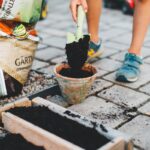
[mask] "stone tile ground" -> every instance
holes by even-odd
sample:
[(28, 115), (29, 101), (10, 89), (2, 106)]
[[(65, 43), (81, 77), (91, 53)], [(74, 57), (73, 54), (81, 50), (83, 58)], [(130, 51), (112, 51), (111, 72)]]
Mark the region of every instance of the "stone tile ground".
[[(123, 15), (120, 11), (117, 10), (103, 9), (103, 13), (101, 18), (100, 29), (100, 35), (103, 39), (104, 49), (104, 53), (100, 59), (94, 59), (93, 64), (97, 67), (98, 73), (98, 78), (95, 82), (89, 95), (90, 95), (83, 103), (69, 107), (69, 109), (76, 111), (83, 115), (84, 115), (101, 122), (107, 126), (118, 129), (132, 136), (134, 140), (135, 144), (136, 150), (142, 149), (146, 150), (150, 150), (150, 139), (149, 141), (150, 133), (150, 128), (149, 124), (150, 120), (150, 101), (149, 103), (150, 95), (150, 50), (149, 52), (150, 44), (149, 45), (150, 37), (150, 30), (147, 36), (143, 48), (143, 56), (145, 64), (142, 67), (142, 75), (139, 81), (135, 83), (131, 84), (122, 84), (115, 81), (115, 71), (121, 66), (123, 59), (125, 53), (129, 46), (131, 40), (132, 22), (132, 17)], [(69, 11), (68, 3), (64, 1), (62, 5), (56, 5), (60, 2), (56, 0), (49, 3), (49, 15), (47, 19), (41, 22), (37, 25), (37, 30), (38, 28), (40, 32), (40, 36), (44, 39), (43, 40), (39, 47), (39, 50), (36, 54), (36, 59), (38, 59), (39, 66), (42, 65), (41, 61), (47, 66), (39, 68), (37, 70), (51, 75), (54, 73), (52, 72), (54, 65), (66, 61), (66, 58), (64, 49), (66, 41), (66, 32), (74, 32), (76, 27), (72, 20), (71, 15)], [(85, 33), (88, 31), (85, 24), (84, 29)], [(61, 103), (57, 101), (57, 102), (53, 99), (52, 101), (57, 103), (60, 105)], [(49, 62), (49, 66), (46, 65)], [(62, 104), (64, 107), (64, 102)]]
[[(124, 15), (118, 10), (103, 9), (100, 26), (100, 35), (103, 39), (104, 47), (104, 53), (100, 59), (93, 62), (93, 64), (97, 67), (98, 71), (98, 78), (92, 88), (92, 90), (89, 94), (90, 96), (81, 104), (75, 105), (68, 108), (71, 109), (91, 118), (95, 119), (103, 123), (107, 126), (118, 129), (132, 136), (134, 140), (135, 150), (150, 150), (150, 91), (150, 29), (149, 31), (144, 44), (143, 49), (143, 56), (145, 64), (143, 64), (142, 69), (142, 74), (139, 81), (135, 83), (129, 84), (122, 84), (115, 81), (115, 71), (120, 67), (125, 53), (129, 46), (131, 40), (132, 20), (131, 16)], [(49, 14), (47, 19), (42, 21), (38, 23), (37, 28), (39, 30), (39, 34), (42, 40), (38, 47), (38, 51), (36, 52), (34, 64), (32, 69), (35, 70), (53, 75), (53, 71), (54, 65), (61, 62), (66, 61), (64, 48), (66, 43), (66, 33), (69, 32), (75, 31), (76, 25), (72, 20), (71, 15), (69, 12), (69, 1), (65, 1), (61, 2), (57, 0), (52, 0), (54, 1), (49, 1)], [(62, 98), (57, 96), (52, 98), (52, 101), (61, 105), (66, 106), (66, 102), (63, 102)], [(83, 29), (86, 33), (86, 24)]]

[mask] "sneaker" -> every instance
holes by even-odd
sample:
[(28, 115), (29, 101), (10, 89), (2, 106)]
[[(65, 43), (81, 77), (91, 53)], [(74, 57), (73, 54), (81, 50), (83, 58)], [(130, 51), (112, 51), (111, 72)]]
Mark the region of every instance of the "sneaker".
[(95, 58), (99, 58), (102, 54), (103, 53), (102, 44), (102, 40), (100, 40), (99, 44), (95, 44), (95, 43), (91, 41), (89, 47), (90, 47), (88, 53), (88, 58), (87, 62), (91, 62), (90, 61)]
[(142, 63), (142, 59), (138, 56), (134, 54), (129, 53), (128, 52), (125, 56), (124, 62), (121, 68), (117, 71), (116, 75), (116, 79), (117, 81), (126, 82), (133, 82), (137, 81), (140, 74), (140, 66)]

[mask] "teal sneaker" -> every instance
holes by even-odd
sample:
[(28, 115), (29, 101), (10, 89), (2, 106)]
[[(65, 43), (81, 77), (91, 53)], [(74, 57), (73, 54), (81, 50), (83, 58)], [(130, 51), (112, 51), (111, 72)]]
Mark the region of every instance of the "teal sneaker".
[(102, 55), (103, 51), (102, 44), (102, 40), (100, 40), (99, 44), (95, 44), (95, 43), (91, 41), (89, 45), (88, 58), (87, 62), (89, 62), (93, 60), (91, 59), (98, 58)]
[(116, 80), (122, 82), (133, 82), (137, 81), (140, 74), (140, 65), (143, 63), (141, 58), (138, 56), (134, 54), (129, 53), (128, 52), (125, 56), (124, 62), (122, 66), (116, 73)]

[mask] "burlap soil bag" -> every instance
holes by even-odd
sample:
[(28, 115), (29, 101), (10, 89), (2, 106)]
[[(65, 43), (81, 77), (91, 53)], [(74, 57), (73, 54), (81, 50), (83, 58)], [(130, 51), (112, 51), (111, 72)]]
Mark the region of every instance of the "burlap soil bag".
[(16, 39), (0, 37), (0, 68), (5, 72), (15, 79), (20, 83), (23, 85), (24, 85), (27, 79), (29, 71), (30, 71), (33, 61), (35, 53), (35, 51), (37, 48), (38, 42), (33, 41), (29, 40), (24, 40), (20, 41)]

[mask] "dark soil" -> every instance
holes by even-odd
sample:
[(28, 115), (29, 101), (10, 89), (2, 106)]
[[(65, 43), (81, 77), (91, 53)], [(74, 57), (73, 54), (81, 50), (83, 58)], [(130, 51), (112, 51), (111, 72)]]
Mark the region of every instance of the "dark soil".
[(76, 122), (61, 116), (45, 107), (27, 107), (29, 108), (21, 107), (23, 108), (18, 108), (12, 109), (8, 112), (10, 112), (42, 128), (50, 132), (79, 146), (87, 150), (95, 150), (99, 148), (109, 142), (111, 140), (109, 140), (105, 137), (97, 132), (94, 127), (92, 128), (86, 127)]
[(0, 150), (44, 150), (44, 148), (35, 146), (25, 140), (21, 135), (7, 134), (6, 136), (2, 138), (1, 136), (0, 141)]
[(81, 69), (82, 67), (85, 63), (87, 59), (88, 55), (89, 45), (90, 37), (89, 35), (85, 35), (82, 40), (82, 37), (78, 42), (74, 42), (70, 44), (67, 44), (66, 47), (66, 52), (68, 63), (69, 64), (71, 68), (76, 69)]
[(79, 70), (74, 69), (70, 68), (66, 68), (68, 69), (62, 69), (60, 72), (61, 75), (66, 77), (77, 78), (82, 78), (91, 77), (93, 74), (94, 73), (82, 70), (79, 69)]

